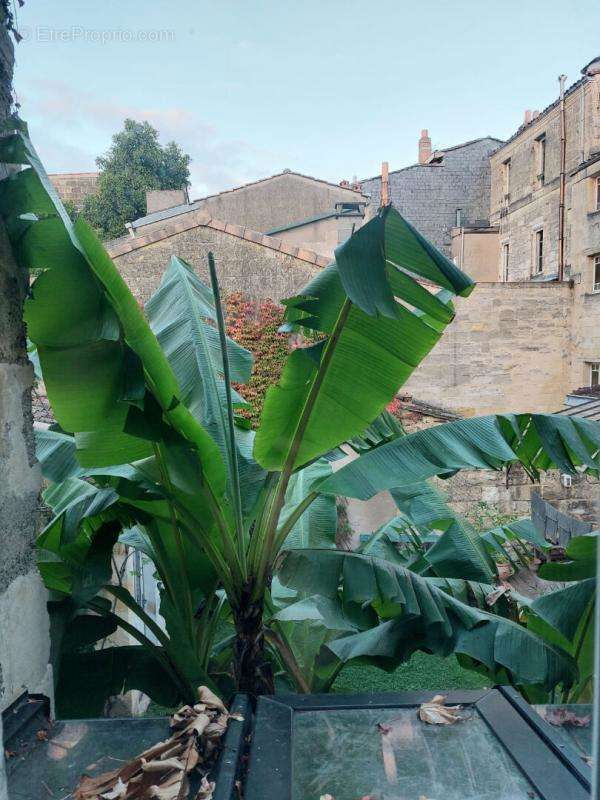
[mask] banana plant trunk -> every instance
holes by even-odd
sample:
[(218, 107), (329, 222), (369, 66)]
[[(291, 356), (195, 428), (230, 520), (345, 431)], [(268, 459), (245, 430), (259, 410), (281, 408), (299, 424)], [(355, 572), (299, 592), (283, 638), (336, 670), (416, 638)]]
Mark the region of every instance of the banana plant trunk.
[(266, 656), (263, 626), (263, 602), (251, 600), (251, 591), (246, 591), (242, 597), (239, 606), (234, 612), (234, 616), (236, 631), (236, 638), (234, 644), (234, 676), (238, 691), (254, 696), (274, 693), (274, 684), (272, 668)]

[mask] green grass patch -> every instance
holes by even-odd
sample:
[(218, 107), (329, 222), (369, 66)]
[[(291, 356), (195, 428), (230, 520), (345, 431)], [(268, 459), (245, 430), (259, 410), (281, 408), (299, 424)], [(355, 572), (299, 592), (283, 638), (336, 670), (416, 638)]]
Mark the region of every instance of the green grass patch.
[(370, 665), (349, 665), (343, 669), (335, 681), (333, 688), (334, 693), (347, 693), (384, 692), (422, 690), (479, 689), (490, 685), (489, 679), (473, 671), (462, 668), (454, 656), (442, 657), (416, 652), (409, 661), (401, 665), (391, 673)]

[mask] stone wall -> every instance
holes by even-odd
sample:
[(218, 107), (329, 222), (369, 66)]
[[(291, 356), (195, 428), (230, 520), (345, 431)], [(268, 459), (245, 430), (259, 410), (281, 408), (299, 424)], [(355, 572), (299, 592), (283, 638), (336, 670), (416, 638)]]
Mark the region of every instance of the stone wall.
[[(365, 202), (366, 198), (360, 192), (292, 172), (285, 172), (280, 174), (211, 196), (193, 201), (189, 208), (209, 215), (214, 218), (246, 227), (264, 233), (323, 214), (333, 212), (337, 202)], [(144, 233), (162, 225), (162, 220), (143, 219), (133, 223), (133, 228)], [(139, 222), (143, 223), (140, 231)]]
[[(116, 256), (120, 242), (108, 247), (118, 268), (134, 294), (140, 301), (146, 302), (158, 286), (171, 256), (177, 255), (191, 264), (203, 280), (208, 281), (207, 255), (210, 250), (214, 253), (222, 290), (226, 293), (240, 292), (255, 300), (270, 298), (276, 301), (292, 296), (320, 270), (321, 266), (280, 250), (272, 249), (245, 238), (206, 226), (197, 226)], [(136, 240), (123, 240), (121, 247), (136, 245)]]
[(72, 203), (76, 209), (81, 210), (86, 197), (96, 192), (98, 177), (98, 172), (91, 172), (89, 173), (60, 173), (50, 174), (49, 177), (62, 201)]
[(479, 283), (469, 298), (456, 299), (457, 315), (438, 344), (406, 384), (405, 390), (421, 401), (469, 416), (507, 411), (523, 412), (527, 411), (552, 412), (562, 408), (569, 383), (571, 288), (566, 284), (547, 283), (541, 284), (525, 283)]
[[(26, 354), (25, 332), (22, 317), (22, 307), (28, 284), (28, 276), (20, 270), (13, 259), (4, 228), (0, 222), (0, 570), (0, 712), (26, 689), (32, 692), (42, 692), (52, 698), (52, 679), (49, 663), (49, 627), (46, 609), (46, 594), (35, 565), (34, 546), (41, 480), (39, 467), (35, 458), (31, 412), (31, 391), (33, 371)], [(4, 119), (10, 114), (13, 48), (0, 11), (0, 119)], [(0, 178), (6, 177), (3, 168)]]
[[(451, 230), (457, 224), (457, 210), (461, 209), (461, 224), (466, 225), (489, 219), (490, 197), (490, 169), (489, 156), (502, 142), (488, 137), (445, 150), (442, 163), (419, 164), (389, 173), (389, 196), (396, 208), (434, 244), (450, 255)], [(371, 196), (371, 208), (378, 208), (381, 198), (381, 176), (361, 181), (362, 190)]]
[(35, 458), (31, 412), (31, 389), (33, 378), (33, 369), (26, 356), (24, 327), (22, 321), (22, 305), (27, 288), (27, 277), (20, 272), (13, 259), (3, 226), (0, 230), (0, 550), (2, 554), (0, 561), (0, 710), (9, 705), (25, 690), (52, 695), (52, 683), (49, 665), (49, 629), (46, 608), (46, 593), (35, 565), (34, 546), (41, 480), (39, 467)]

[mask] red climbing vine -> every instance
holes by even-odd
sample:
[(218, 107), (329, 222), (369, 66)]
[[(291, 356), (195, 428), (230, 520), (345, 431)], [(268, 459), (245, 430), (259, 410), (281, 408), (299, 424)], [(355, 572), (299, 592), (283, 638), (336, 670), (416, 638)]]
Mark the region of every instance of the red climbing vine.
[(239, 292), (228, 296), (226, 300), (227, 334), (254, 355), (254, 365), (249, 383), (243, 386), (236, 386), (244, 398), (251, 404), (252, 408), (241, 413), (251, 420), (253, 427), (257, 426), (260, 416), (267, 388), (278, 381), (286, 358), (290, 350), (289, 335), (277, 332), (283, 321), (283, 308), (268, 300), (258, 302), (250, 300)]

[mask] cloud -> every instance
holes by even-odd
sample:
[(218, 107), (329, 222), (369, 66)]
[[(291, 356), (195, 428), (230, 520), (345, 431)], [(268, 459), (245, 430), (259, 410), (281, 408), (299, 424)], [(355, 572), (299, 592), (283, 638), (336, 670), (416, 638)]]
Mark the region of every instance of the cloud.
[(270, 174), (277, 155), (255, 147), (246, 141), (223, 137), (216, 126), (189, 109), (176, 106), (166, 107), (143, 106), (100, 98), (89, 93), (78, 92), (66, 83), (47, 80), (37, 80), (28, 85), (21, 93), (22, 114), (29, 122), (32, 135), (49, 172), (91, 171), (95, 169), (95, 158), (109, 148), (111, 136), (122, 127), (125, 117), (148, 122), (157, 128), (162, 144), (174, 139), (191, 157), (191, 197), (204, 196)]

